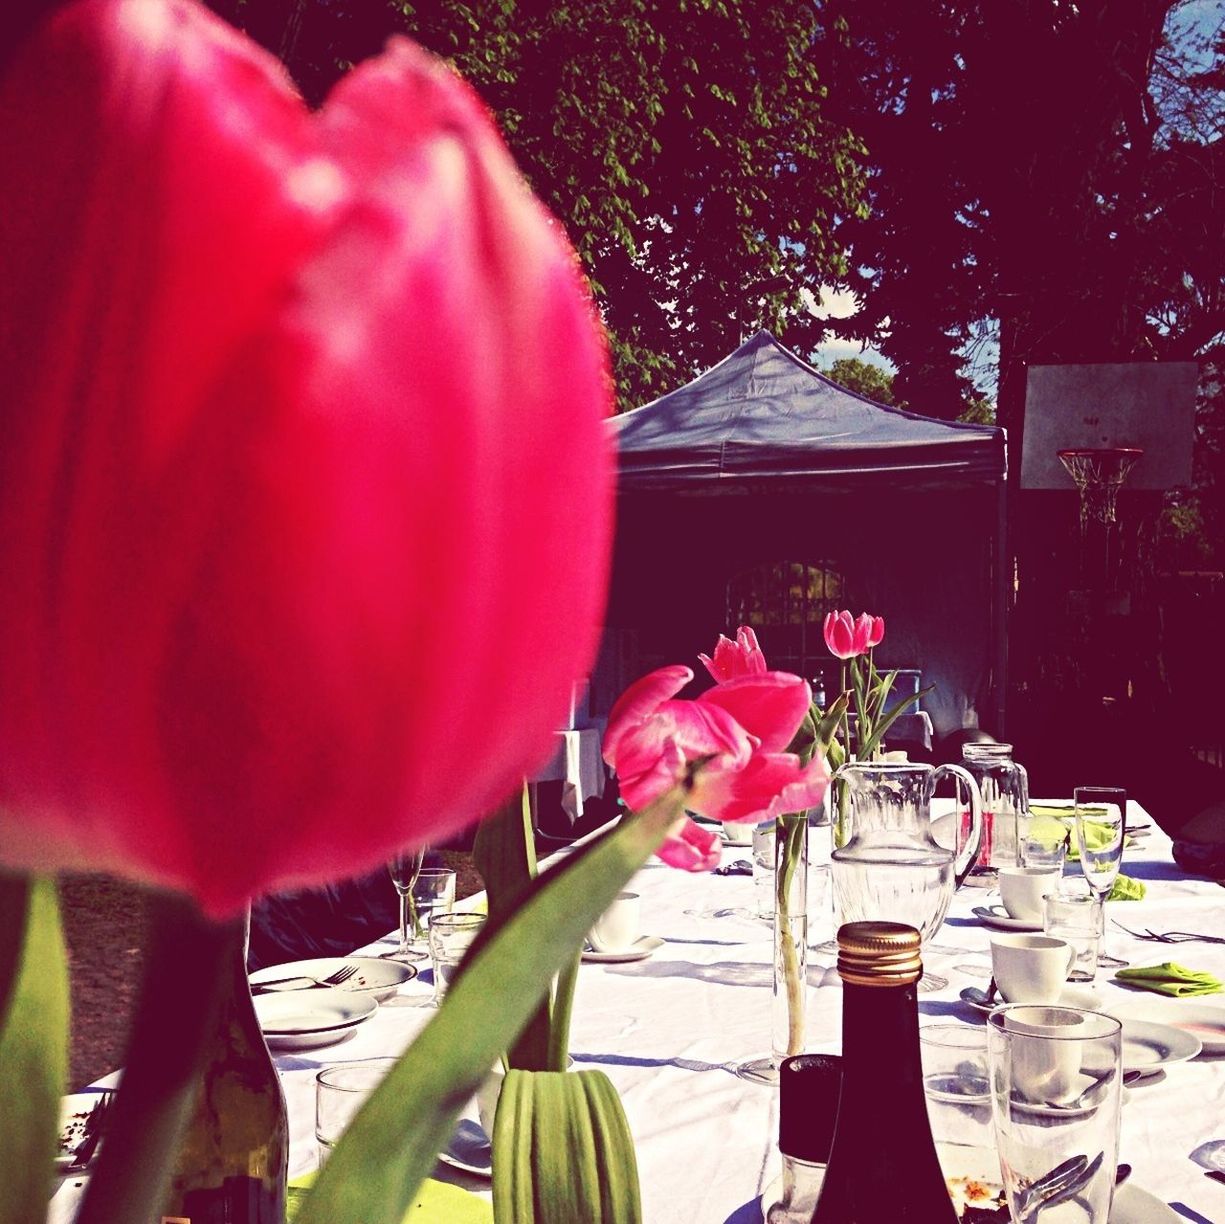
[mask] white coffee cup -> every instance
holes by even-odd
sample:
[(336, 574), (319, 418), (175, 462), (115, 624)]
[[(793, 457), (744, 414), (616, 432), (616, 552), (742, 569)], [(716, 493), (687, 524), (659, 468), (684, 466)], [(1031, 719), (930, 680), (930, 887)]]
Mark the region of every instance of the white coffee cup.
[(628, 951), (639, 939), (640, 916), (640, 899), (637, 893), (621, 892), (588, 932), (587, 941), (596, 952), (615, 953)]
[(1084, 1017), (1072, 1009), (1034, 1006), (1011, 1008), (1005, 1012), (1004, 1027), (1011, 1035), (1013, 1081), (1023, 1099), (1032, 1102), (1058, 1102), (1069, 1095), (1078, 1085), (1082, 1058), (1082, 1042), (1078, 1039), (1085, 1035)]
[(1053, 1004), (1059, 999), (1075, 960), (1075, 949), (1064, 940), (1050, 936), (1035, 934), (1001, 934), (991, 938), (992, 967), (994, 979), (1004, 1000), (1014, 1004)]
[(1061, 872), (1052, 868), (1016, 866), (998, 868), (998, 884), (1004, 908), (1012, 918), (1030, 922), (1041, 922), (1043, 917), (1043, 900), (1045, 895), (1053, 891), (1061, 877)]

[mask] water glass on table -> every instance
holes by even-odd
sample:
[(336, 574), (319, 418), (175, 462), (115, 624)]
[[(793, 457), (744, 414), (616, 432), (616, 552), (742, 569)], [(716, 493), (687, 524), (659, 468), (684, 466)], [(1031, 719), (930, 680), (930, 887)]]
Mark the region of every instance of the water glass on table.
[[(1104, 903), (1113, 888), (1121, 867), (1125, 834), (1126, 792), (1120, 788), (1096, 787), (1081, 787), (1074, 790), (1075, 828), (1082, 872), (1091, 890)], [(1104, 932), (1098, 956), (1098, 965), (1112, 967), (1126, 966), (1127, 962), (1106, 954)]]
[(1011, 1217), (1018, 1224), (1060, 1224), (1064, 1220), (1083, 1224), (1108, 1224), (1117, 1167), (1122, 1076), (1122, 1025), (1117, 1018), (1073, 1008), (1020, 1005), (997, 1009), (988, 1019), (987, 1033), (994, 1130)]
[(919, 1030), (923, 1081), (932, 1136), (939, 1150), (944, 1144), (983, 1149), (992, 1147), (994, 1142), (991, 1126), (991, 1097), (987, 1058), (986, 1030), (978, 1025), (948, 1024), (928, 1026)]
[(360, 1107), (395, 1064), (396, 1060), (390, 1057), (357, 1061), (325, 1068), (316, 1075), (316, 1134), (320, 1167), (325, 1162)]
[(430, 924), (428, 937), (434, 976), (434, 994), (432, 1002), (434, 1006), (440, 1006), (449, 985), (456, 975), (459, 965), (468, 949), (475, 940), (484, 923), (484, 915), (472, 913), (441, 913), (435, 915)]
[(1103, 927), (1103, 902), (1094, 893), (1067, 888), (1054, 891), (1044, 898), (1043, 927), (1045, 934), (1063, 940), (1075, 950), (1075, 956), (1067, 979), (1072, 982), (1091, 982), (1095, 980)]

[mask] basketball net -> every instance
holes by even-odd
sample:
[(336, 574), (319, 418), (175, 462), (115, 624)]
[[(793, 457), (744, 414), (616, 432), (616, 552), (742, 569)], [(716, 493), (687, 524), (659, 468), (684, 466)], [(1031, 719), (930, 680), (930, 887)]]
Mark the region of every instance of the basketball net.
[(1085, 448), (1059, 450), (1056, 454), (1078, 488), (1080, 503), (1080, 524), (1083, 532), (1091, 519), (1106, 525), (1116, 522), (1116, 506), (1118, 492), (1130, 470), (1145, 452), (1139, 448)]

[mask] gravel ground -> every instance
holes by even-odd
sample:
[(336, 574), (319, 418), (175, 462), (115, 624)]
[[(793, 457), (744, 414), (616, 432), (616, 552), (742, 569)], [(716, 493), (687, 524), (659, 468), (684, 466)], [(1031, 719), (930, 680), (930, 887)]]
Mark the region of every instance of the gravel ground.
[[(127, 1037), (137, 998), (143, 969), (147, 921), (147, 904), (143, 890), (108, 876), (65, 874), (60, 877), (61, 904), (70, 967), (72, 1016), (70, 1046), (69, 1087), (73, 1092), (122, 1065)], [(467, 896), (483, 887), (479, 876), (472, 868), (470, 855), (444, 851), (446, 864), (457, 869), (457, 896)]]

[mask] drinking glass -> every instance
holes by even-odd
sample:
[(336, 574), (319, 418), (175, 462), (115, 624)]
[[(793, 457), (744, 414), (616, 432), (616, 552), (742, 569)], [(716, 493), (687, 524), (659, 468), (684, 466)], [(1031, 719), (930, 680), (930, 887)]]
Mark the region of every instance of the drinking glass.
[(919, 1030), (923, 1081), (932, 1136), (936, 1144), (988, 1148), (992, 1147), (990, 1082), (988, 1072), (986, 1031), (978, 1025), (946, 1024), (928, 1026)]
[(413, 884), (411, 892), (417, 922), (423, 931), (428, 932), (429, 927), (437, 916), (451, 911), (454, 905), (456, 888), (456, 874), (454, 870), (445, 868), (422, 868)]
[[(428, 951), (416, 950), (412, 945), (421, 935), (417, 913), (411, 897), (412, 890), (422, 869), (425, 851), (423, 846), (418, 852), (393, 857), (388, 863), (389, 874), (398, 895), (399, 907), (399, 945), (394, 951), (382, 954), (386, 958), (409, 962), (427, 959)], [(410, 938), (410, 924), (412, 929)]]
[(1069, 833), (1065, 831), (1062, 836), (1052, 832), (1044, 836), (1042, 833), (1024, 835), (1021, 844), (1021, 865), (1029, 867), (1044, 867), (1063, 871), (1067, 854)]
[(463, 957), (479, 933), (484, 922), (484, 915), (471, 913), (437, 913), (430, 923), (428, 936), (430, 951), (433, 964), (434, 988), (433, 1006), (440, 1006), (450, 983), (454, 978)]
[[(1074, 790), (1075, 825), (1082, 872), (1092, 891), (1104, 903), (1112, 889), (1121, 867), (1125, 834), (1126, 792), (1121, 788), (1081, 787)], [(1097, 964), (1110, 967), (1125, 966), (1127, 962), (1108, 955), (1105, 950), (1104, 931)]]
[(1077, 892), (1061, 890), (1044, 897), (1044, 934), (1064, 940), (1075, 950), (1075, 958), (1067, 979), (1072, 982), (1093, 982), (1096, 975), (1101, 937), (1104, 929), (1103, 906), (1099, 897), (1091, 892)]
[(771, 820), (757, 825), (752, 831), (752, 864), (755, 901), (754, 910), (756, 917), (768, 922), (773, 922), (775, 910), (775, 840), (776, 836), (775, 822)]
[(1116, 1180), (1122, 1076), (1122, 1024), (1117, 1018), (1073, 1008), (1022, 1005), (996, 1008), (986, 1022), (994, 1131), (1011, 1218), (1019, 1224), (1107, 1224)]
[(396, 1060), (391, 1058), (376, 1058), (323, 1068), (316, 1076), (316, 1120), (315, 1131), (319, 1150), (317, 1155), (321, 1167), (340, 1139), (353, 1117), (369, 1095), (395, 1065)]

